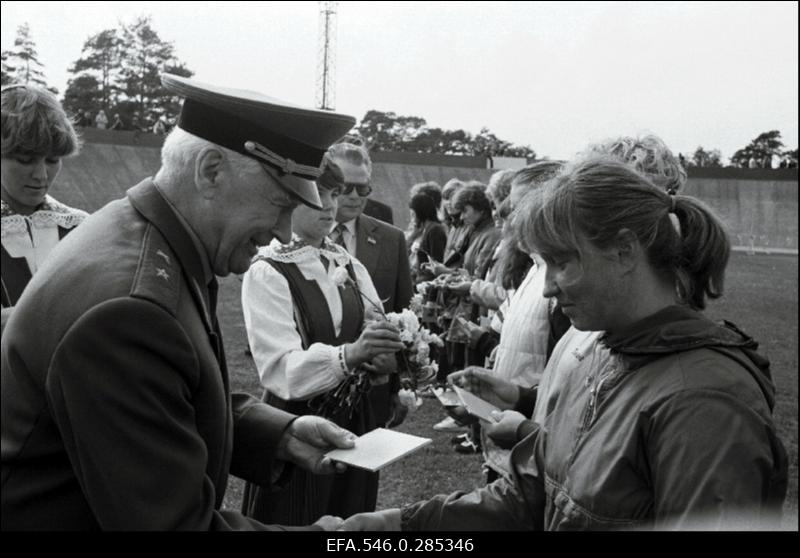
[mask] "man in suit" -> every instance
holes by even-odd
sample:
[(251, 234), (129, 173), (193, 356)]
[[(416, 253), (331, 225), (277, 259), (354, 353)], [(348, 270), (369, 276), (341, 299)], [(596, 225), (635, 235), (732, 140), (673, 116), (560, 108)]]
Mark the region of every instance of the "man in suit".
[[(331, 234), (331, 239), (343, 246), (360, 261), (368, 271), (387, 312), (400, 312), (409, 305), (413, 292), (407, 248), (403, 231), (395, 227), (363, 214), (364, 207), (372, 190), (370, 184), (372, 165), (368, 152), (362, 146), (349, 143), (338, 143), (329, 148), (329, 155), (341, 168), (345, 178), (345, 187), (340, 195), (336, 218), (337, 224)], [(400, 386), (397, 375), (393, 374), (388, 384), (373, 386), (370, 395), (378, 424), (396, 425), (403, 421), (407, 410), (396, 396)]]
[[(263, 485), (274, 484), (294, 463), (318, 473), (333, 472), (334, 466), (323, 454), (330, 447), (353, 447), (352, 434), (319, 417), (295, 417), (243, 394), (231, 394), (221, 336), (216, 316), (217, 276), (245, 272), (259, 245), (290, 238), (291, 213), (299, 202), (321, 207), (315, 184), (326, 148), (355, 123), (351, 116), (291, 107), (259, 94), (211, 86), (164, 74), (161, 82), (174, 94), (186, 97), (178, 127), (164, 143), (161, 170), (91, 216), (53, 251), (22, 296), (2, 338), (2, 528), (63, 530), (268, 529), (236, 512), (220, 510), (229, 473)], [(314, 527), (335, 528), (341, 521), (325, 516)]]

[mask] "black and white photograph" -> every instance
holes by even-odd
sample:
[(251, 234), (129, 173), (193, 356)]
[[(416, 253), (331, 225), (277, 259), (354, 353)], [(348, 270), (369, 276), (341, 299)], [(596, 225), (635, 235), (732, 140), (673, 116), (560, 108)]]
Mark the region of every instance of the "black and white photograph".
[(0, 529), (4, 532), (303, 531), (284, 539), (299, 552), (490, 552), (491, 532), (560, 531), (673, 532), (798, 532), (798, 2), (788, 2), (359, 2), (2, 1), (1, 327), (0, 331), (2, 464)]

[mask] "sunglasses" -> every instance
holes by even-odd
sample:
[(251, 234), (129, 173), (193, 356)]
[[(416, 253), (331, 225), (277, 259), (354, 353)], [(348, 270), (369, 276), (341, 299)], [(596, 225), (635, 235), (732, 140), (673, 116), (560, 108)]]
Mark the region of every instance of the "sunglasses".
[(344, 183), (344, 184), (341, 190), (341, 194), (348, 195), (355, 189), (358, 195), (362, 197), (369, 195), (373, 191), (369, 183)]

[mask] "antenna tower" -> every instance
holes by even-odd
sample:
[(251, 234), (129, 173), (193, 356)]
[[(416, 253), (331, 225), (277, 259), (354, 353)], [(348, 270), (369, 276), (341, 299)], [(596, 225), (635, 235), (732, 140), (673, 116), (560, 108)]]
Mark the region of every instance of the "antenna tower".
[(338, 1), (319, 1), (319, 47), (316, 92), (316, 103), (318, 108), (325, 110), (335, 110), (335, 62), (336, 40), (336, 16)]

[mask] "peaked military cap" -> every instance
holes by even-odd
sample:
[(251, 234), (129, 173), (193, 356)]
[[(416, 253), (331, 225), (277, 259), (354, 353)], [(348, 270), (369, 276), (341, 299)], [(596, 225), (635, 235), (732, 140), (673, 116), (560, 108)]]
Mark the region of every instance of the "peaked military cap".
[(327, 149), (355, 125), (355, 118), (343, 114), (301, 107), (255, 92), (211, 85), (166, 73), (161, 76), (162, 83), (166, 89), (185, 98), (177, 125), (187, 132), (257, 160), (270, 169), (277, 170), (278, 183), (309, 206), (321, 209), (322, 205), (314, 182), (321, 174), (324, 165), (323, 158)]

